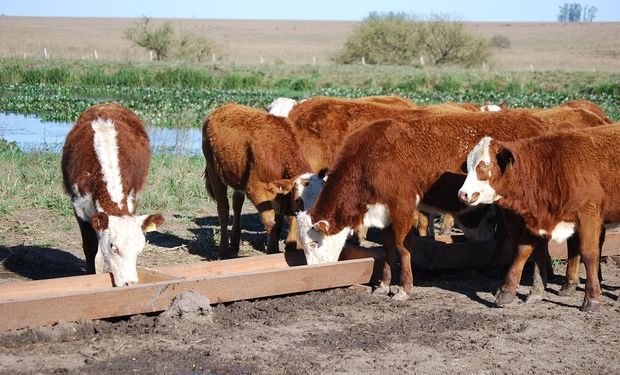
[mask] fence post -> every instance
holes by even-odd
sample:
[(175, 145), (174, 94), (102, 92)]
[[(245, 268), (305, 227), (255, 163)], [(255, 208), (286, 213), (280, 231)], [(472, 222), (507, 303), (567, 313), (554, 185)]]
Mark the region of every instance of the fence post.
[(361, 61), (363, 66), (364, 65), (367, 63), (365, 63), (365, 59), (362, 55)]
[(425, 65), (424, 58), (424, 56), (420, 56), (420, 63), (423, 67)]
[(313, 65), (316, 66), (317, 65), (317, 61), (316, 56), (313, 56)]
[(154, 56), (152, 55), (154, 55), (153, 50), (150, 50), (149, 53), (149, 61), (153, 61)]
[(44, 54), (44, 58), (47, 59), (49, 58), (48, 52), (46, 48), (43, 49)]
[(98, 54), (96, 48), (94, 51), (94, 59), (97, 60), (98, 60)]
[(533, 72), (534, 72), (534, 69), (533, 64), (530, 64), (530, 71)]
[(216, 61), (216, 55), (214, 54), (212, 54), (212, 65), (215, 65)]

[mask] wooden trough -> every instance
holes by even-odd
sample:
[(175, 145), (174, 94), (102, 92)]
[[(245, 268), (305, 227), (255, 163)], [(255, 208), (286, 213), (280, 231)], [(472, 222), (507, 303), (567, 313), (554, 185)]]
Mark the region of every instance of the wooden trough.
[(212, 303), (217, 303), (317, 290), (372, 282), (380, 275), (383, 259), (377, 253), (354, 247), (347, 247), (343, 252), (340, 262), (322, 265), (306, 265), (303, 252), (240, 258), (228, 260), (162, 267), (154, 270), (139, 269), (140, 284), (115, 289), (110, 274), (89, 275), (12, 283), (0, 286), (0, 331), (52, 324), (62, 321), (73, 321), (121, 316), (166, 310), (180, 292), (192, 290), (208, 297)]
[[(287, 253), (163, 267), (155, 269), (139, 269), (139, 284), (127, 287), (114, 288), (110, 274), (89, 275), (12, 283), (0, 285), (0, 331), (52, 324), (61, 321), (77, 321), (83, 319), (97, 319), (166, 310), (180, 292), (192, 290), (208, 297), (212, 303), (218, 303), (303, 292), (359, 284), (375, 283), (381, 274), (383, 262), (383, 252), (381, 248), (368, 249), (347, 245), (343, 251), (339, 262), (321, 265), (307, 266), (302, 252)], [(433, 270), (462, 267), (475, 267), (488, 265), (494, 255), (496, 241), (468, 242), (461, 236), (437, 236), (436, 239), (416, 237), (408, 240), (407, 247), (414, 246), (412, 261), (414, 267)], [(620, 255), (620, 231), (610, 229), (607, 233), (602, 256)], [(566, 258), (566, 245), (551, 242), (549, 248), (552, 258)]]

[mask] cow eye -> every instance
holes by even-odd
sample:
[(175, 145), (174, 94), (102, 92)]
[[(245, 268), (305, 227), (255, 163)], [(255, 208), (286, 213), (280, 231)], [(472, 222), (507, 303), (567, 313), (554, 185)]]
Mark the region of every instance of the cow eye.
[(120, 251), (114, 244), (110, 244), (110, 247), (113, 253), (113, 254), (120, 255)]

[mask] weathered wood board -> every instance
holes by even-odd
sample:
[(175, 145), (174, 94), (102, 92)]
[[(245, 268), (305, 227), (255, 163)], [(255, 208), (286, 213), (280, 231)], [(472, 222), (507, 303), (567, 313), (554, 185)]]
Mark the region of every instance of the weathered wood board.
[(354, 248), (348, 248), (343, 253), (344, 261), (328, 264), (307, 266), (302, 252), (290, 254), (278, 254), (166, 267), (155, 270), (140, 269), (140, 283), (129, 287), (114, 288), (109, 274), (90, 275), (13, 283), (0, 286), (0, 331), (43, 325), (53, 324), (59, 321), (77, 321), (83, 319), (94, 319), (160, 311), (167, 309), (173, 300), (180, 292), (190, 290), (196, 291), (208, 297), (212, 303), (218, 303), (272, 296), (360, 284), (369, 283), (381, 273), (382, 259), (375, 254)]

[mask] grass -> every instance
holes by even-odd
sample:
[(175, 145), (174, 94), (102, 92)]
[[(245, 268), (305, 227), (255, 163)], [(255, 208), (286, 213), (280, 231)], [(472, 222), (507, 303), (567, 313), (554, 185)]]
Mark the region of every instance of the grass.
[[(28, 209), (45, 209), (57, 212), (64, 216), (73, 216), (69, 196), (63, 191), (60, 164), (61, 155), (46, 152), (14, 153), (0, 152), (0, 170), (4, 171), (0, 177), (0, 211), (6, 215)], [(204, 207), (210, 199), (206, 192), (202, 175), (204, 168), (204, 158), (196, 156), (157, 155), (153, 157), (147, 183), (138, 207), (138, 213), (173, 211), (183, 214), (191, 214), (199, 207)]]

